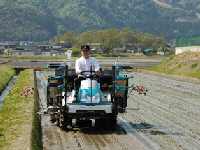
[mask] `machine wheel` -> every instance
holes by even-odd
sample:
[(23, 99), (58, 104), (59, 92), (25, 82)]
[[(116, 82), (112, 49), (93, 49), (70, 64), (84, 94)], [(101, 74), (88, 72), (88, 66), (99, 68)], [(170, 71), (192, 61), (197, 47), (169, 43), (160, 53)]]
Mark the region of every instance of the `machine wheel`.
[(48, 97), (47, 100), (48, 98), (47, 102), (48, 100), (47, 104), (47, 107), (52, 106), (53, 106), (53, 98)]
[(95, 127), (101, 129), (110, 129), (110, 118), (105, 118), (103, 119), (96, 119), (95, 122)]
[(105, 126), (106, 119), (95, 119), (95, 126), (96, 128), (100, 128), (105, 127), (104, 124)]
[(59, 124), (60, 128), (64, 130), (65, 129), (66, 129), (68, 124), (67, 123), (69, 119), (67, 116), (67, 114), (66, 114), (64, 109), (61, 109), (60, 111), (59, 120)]
[(52, 123), (56, 122), (56, 119), (54, 114), (51, 114), (50, 116), (50, 120)]
[(68, 125), (71, 125), (72, 127), (72, 118), (70, 117), (69, 116), (65, 109), (61, 109), (60, 112), (59, 119), (59, 123), (58, 123), (61, 129), (66, 130)]
[(57, 104), (60, 108), (62, 105), (62, 97), (61, 96), (57, 96)]
[(79, 128), (86, 127), (91, 127), (92, 125), (92, 120), (80, 120), (76, 122), (76, 126), (81, 127)]
[(116, 130), (117, 124), (117, 113), (115, 109), (113, 109), (113, 111), (110, 117), (109, 116), (108, 126), (109, 124), (109, 129), (114, 130)]

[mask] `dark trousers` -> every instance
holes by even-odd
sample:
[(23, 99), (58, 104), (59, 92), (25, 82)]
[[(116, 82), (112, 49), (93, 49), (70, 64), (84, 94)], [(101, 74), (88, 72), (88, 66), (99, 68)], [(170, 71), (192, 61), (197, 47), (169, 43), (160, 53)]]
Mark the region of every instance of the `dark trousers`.
[(74, 88), (75, 90), (79, 90), (80, 86), (82, 80), (86, 78), (80, 77), (77, 78), (75, 78), (74, 81)]

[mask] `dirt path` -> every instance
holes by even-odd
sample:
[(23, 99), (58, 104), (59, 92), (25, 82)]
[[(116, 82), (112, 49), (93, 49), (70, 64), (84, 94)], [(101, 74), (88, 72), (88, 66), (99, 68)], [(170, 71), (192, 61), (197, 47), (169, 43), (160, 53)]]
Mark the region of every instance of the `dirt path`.
[[(139, 95), (135, 92), (131, 93), (129, 98), (127, 112), (118, 116), (118, 126), (115, 132), (109, 130), (97, 129), (94, 127), (80, 129), (76, 128), (68, 132), (62, 131), (59, 127), (49, 122), (50, 119), (48, 115), (42, 115), (43, 149), (46, 150), (53, 150), (57, 149), (60, 150), (71, 149), (75, 150), (78, 149), (82, 150), (87, 149), (135, 149), (139, 150), (148, 149), (192, 149), (196, 150), (200, 149), (200, 85), (177, 81), (160, 77), (147, 75), (141, 73), (133, 72), (129, 74), (135, 77), (129, 81), (135, 85), (144, 85), (149, 90), (147, 96)], [(39, 94), (41, 101), (41, 107), (46, 108), (45, 97), (45, 72), (37, 72), (37, 81)]]

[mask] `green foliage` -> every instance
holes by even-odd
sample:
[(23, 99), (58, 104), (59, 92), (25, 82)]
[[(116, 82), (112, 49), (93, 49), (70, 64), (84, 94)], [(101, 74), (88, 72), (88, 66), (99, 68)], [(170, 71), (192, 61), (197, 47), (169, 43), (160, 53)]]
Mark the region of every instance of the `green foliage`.
[[(55, 34), (55, 32), (54, 21), (52, 20), (54, 17), (47, 16), (46, 14), (35, 7), (34, 7), (29, 4), (19, 4), (16, 2), (7, 1), (5, 2), (0, 2), (0, 23), (1, 21), (0, 28), (0, 40), (29, 40), (34, 40), (32, 41), (39, 40), (44, 40), (49, 39), (50, 36), (51, 38), (51, 34)], [(48, 25), (51, 24), (51, 27)]]
[[(81, 34), (76, 34), (72, 31), (69, 31), (63, 34), (59, 34), (54, 38), (55, 42), (56, 43), (60, 43), (61, 41), (67, 43), (72, 43), (73, 46), (74, 44), (76, 48), (80, 49), (81, 45), (92, 43), (100, 43), (101, 45), (101, 49), (102, 49), (107, 53), (113, 53), (113, 48), (119, 47), (123, 47), (124, 42), (125, 43), (135, 43), (139, 44), (142, 48), (142, 50), (147, 49), (152, 49), (156, 50), (164, 43), (164, 39), (160, 37), (151, 35), (152, 34), (147, 33), (143, 34), (144, 33), (135, 34), (134, 31), (127, 27), (126, 27), (121, 30), (115, 29), (116, 28), (111, 28), (104, 30), (90, 30), (85, 32)], [(134, 48), (134, 46), (131, 47)]]
[[(20, 134), (29, 134), (21, 131), (25, 129), (23, 128), (32, 127), (33, 115), (32, 116), (33, 110), (33, 105), (34, 97), (33, 95), (29, 95), (26, 97), (24, 97), (20, 95), (21, 89), (24, 89), (28, 84), (31, 88), (35, 86), (34, 70), (33, 69), (29, 69), (20, 73), (20, 74), (15, 82), (12, 89), (9, 93), (4, 99), (3, 107), (0, 110), (1, 117), (0, 118), (0, 123), (1, 121), (0, 127), (0, 131), (2, 136), (0, 136), (0, 149), (4, 149), (11, 144), (17, 142), (16, 139), (22, 135)], [(40, 144), (40, 140), (38, 139), (38, 143), (36, 144)], [(31, 141), (27, 138), (27, 142)], [(39, 127), (38, 130), (39, 132)], [(30, 137), (31, 139), (31, 134)]]
[[(40, 117), (38, 113), (39, 109), (39, 104), (37, 100), (39, 99), (38, 91), (36, 90), (35, 89), (34, 97), (34, 101), (33, 116), (32, 129), (31, 144), (31, 149), (36, 150), (40, 150), (41, 148), (41, 126)], [(35, 80), (34, 85), (34, 87), (37, 87), (37, 82), (35, 76), (35, 74), (33, 75)]]
[(182, 66), (182, 64), (179, 64), (177, 68), (181, 68)]
[(198, 63), (195, 63), (191, 65), (191, 67), (192, 69), (197, 67)]
[(111, 53), (107, 54), (102, 54), (103, 57), (116, 57), (120, 56), (116, 53)]
[(170, 57), (169, 60), (172, 60), (174, 57), (174, 55)]
[(187, 73), (187, 76), (194, 78), (200, 79), (200, 69), (195, 72), (191, 72)]
[(72, 47), (72, 57), (77, 57), (81, 56), (81, 51), (79, 47), (79, 49), (75, 47)]
[(199, 10), (200, 0), (178, 0), (174, 1), (170, 0), (160, 0), (160, 1), (168, 3), (175, 7), (177, 7), (190, 11), (192, 8), (193, 10), (194, 11), (200, 12)]
[(1, 65), (0, 66), (0, 94), (1, 92), (6, 85), (15, 73), (15, 69), (14, 71), (11, 66)]
[[(0, 36), (1, 34), (0, 40), (10, 39), (23, 40), (29, 39), (39, 41), (52, 38), (59, 33), (63, 34), (68, 31), (73, 31), (76, 33), (81, 33), (90, 30), (102, 30), (112, 28), (121, 29), (124, 27), (128, 27), (136, 33), (142, 32), (144, 33), (148, 32), (154, 35), (161, 35), (168, 39), (174, 38), (179, 35), (192, 34), (200, 32), (199, 26), (200, 22), (195, 14), (200, 12), (200, 7), (199, 0), (179, 0), (175, 1), (169, 0), (159, 0), (170, 4), (173, 8), (165, 8), (157, 4), (151, 0), (108, 0), (100, 0), (102, 1), (94, 0), (73, 0), (36, 0), (1, 0), (0, 3)], [(135, 41), (135, 37), (131, 33), (125, 41), (126, 42), (131, 42)], [(174, 21), (179, 18), (192, 18), (187, 21)], [(112, 43), (108, 42), (104, 46), (106, 50), (108, 44), (111, 48)], [(144, 46), (149, 44), (147, 41)], [(80, 42), (84, 43), (84, 39)], [(175, 6), (178, 9), (174, 9)], [(157, 45), (153, 46), (157, 48)], [(127, 35), (131, 32), (130, 30)]]

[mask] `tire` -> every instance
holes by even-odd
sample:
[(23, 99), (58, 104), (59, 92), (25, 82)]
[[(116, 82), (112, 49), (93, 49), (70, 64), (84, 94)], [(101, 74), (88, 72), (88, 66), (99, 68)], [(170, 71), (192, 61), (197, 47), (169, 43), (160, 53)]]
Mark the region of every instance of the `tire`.
[(53, 114), (51, 114), (50, 117), (50, 121), (53, 123), (57, 122), (56, 121), (55, 115)]
[(115, 109), (113, 109), (113, 111), (110, 117), (109, 116), (109, 121), (108, 126), (109, 124), (109, 129), (114, 130), (116, 130), (117, 124), (117, 113)]
[(67, 125), (68, 119), (66, 112), (65, 114), (66, 111), (62, 109), (60, 110), (59, 121), (59, 125), (62, 130), (65, 130), (66, 129), (68, 124)]
[(105, 127), (105, 125), (107, 122), (107, 120), (105, 119), (95, 119), (95, 127), (100, 129), (104, 127)]

